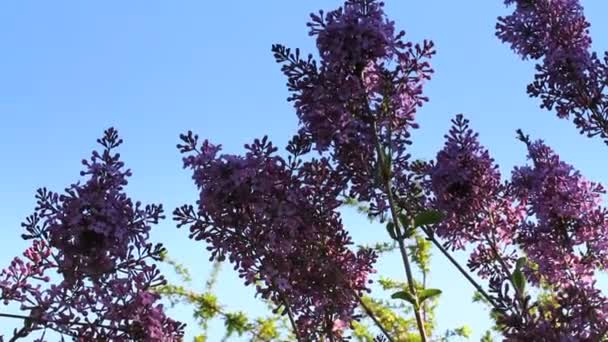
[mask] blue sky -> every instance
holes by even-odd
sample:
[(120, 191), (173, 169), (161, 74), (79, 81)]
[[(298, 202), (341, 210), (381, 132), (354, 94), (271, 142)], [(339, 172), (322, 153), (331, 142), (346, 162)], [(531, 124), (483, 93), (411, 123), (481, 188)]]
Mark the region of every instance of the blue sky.
[[(135, 199), (145, 202), (163, 202), (168, 212), (180, 204), (195, 201), (196, 194), (188, 172), (181, 170), (181, 160), (175, 147), (179, 133), (189, 130), (224, 146), (227, 152), (240, 153), (243, 144), (266, 134), (278, 145), (283, 145), (296, 129), (297, 119), (287, 97), (284, 78), (270, 53), (270, 44), (279, 43), (314, 53), (314, 44), (305, 27), (309, 12), (336, 7), (341, 1), (316, 0), (296, 1), (116, 1), (22, 1), (0, 2), (0, 148), (0, 225), (4, 232), (0, 241), (0, 258), (5, 264), (27, 246), (20, 238), (20, 222), (34, 210), (34, 194), (43, 185), (58, 191), (77, 180), (81, 159), (88, 156), (105, 127), (115, 126), (126, 141), (120, 152), (134, 174), (127, 191)], [(420, 129), (414, 133), (413, 155), (418, 158), (431, 158), (441, 146), (452, 116), (464, 112), (506, 175), (525, 160), (525, 147), (514, 139), (517, 127), (537, 138), (543, 138), (590, 179), (607, 183), (608, 146), (578, 135), (572, 124), (538, 108), (538, 100), (526, 97), (525, 86), (532, 79), (533, 64), (521, 61), (494, 37), (495, 17), (506, 12), (502, 1), (411, 1), (387, 0), (386, 11), (411, 40), (434, 39), (438, 53), (433, 62), (436, 74), (426, 90), (431, 100), (419, 113)], [(472, 290), (436, 252), (430, 284), (444, 291), (437, 316), (442, 329), (469, 324), (478, 336), (488, 327), (487, 311), (471, 301)], [(154, 228), (153, 239), (164, 242), (173, 256), (190, 266), (200, 288), (210, 267), (204, 245), (190, 241), (185, 230), (177, 231), (170, 219)], [(229, 308), (258, 311), (260, 306), (253, 298), (253, 290), (244, 288), (230, 267), (224, 267), (220, 283), (219, 297)], [(592, 25), (595, 50), (608, 50), (608, 23), (600, 15), (608, 12), (606, 1), (582, 1)], [(385, 240), (385, 231), (349, 211), (343, 219), (357, 242)], [(401, 277), (401, 268), (396, 258), (381, 260), (380, 273)], [(187, 320), (191, 312), (180, 308), (172, 311), (176, 316)], [(13, 322), (1, 320), (0, 331)], [(218, 340), (219, 327), (214, 325), (212, 330)]]

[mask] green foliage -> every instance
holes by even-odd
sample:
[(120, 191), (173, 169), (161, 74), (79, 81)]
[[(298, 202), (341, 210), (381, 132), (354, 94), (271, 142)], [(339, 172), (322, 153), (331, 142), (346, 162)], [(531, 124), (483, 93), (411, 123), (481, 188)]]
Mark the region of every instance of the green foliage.
[(468, 339), (471, 337), (472, 333), (472, 329), (465, 325), (458, 328), (447, 330), (444, 334), (444, 335), (440, 340), (443, 342), (448, 342), (453, 341), (453, 338)]
[(203, 321), (205, 321), (213, 318), (221, 312), (221, 308), (218, 302), (218, 298), (214, 294), (210, 293), (199, 294), (191, 293), (188, 295), (190, 303), (194, 304), (196, 308), (194, 313), (194, 317)]
[(457, 328), (454, 331), (458, 337), (459, 336), (466, 338), (470, 338), (473, 332), (471, 328), (469, 326), (465, 325), (464, 326)]
[(442, 291), (438, 289), (423, 289), (419, 294), (419, 301), (422, 302), (423, 302), (428, 299), (431, 298), (438, 296), (442, 293)]
[(397, 299), (401, 299), (406, 301), (413, 305), (414, 307), (418, 307), (418, 301), (415, 295), (411, 293), (407, 290), (403, 290), (392, 294), (390, 298)]
[(494, 342), (494, 340), (490, 331), (489, 330), (485, 332), (485, 333), (482, 337), (480, 341), (481, 342)]
[(230, 336), (236, 332), (241, 337), (250, 327), (247, 316), (244, 312), (239, 311), (234, 313), (226, 313), (224, 316), (224, 320), (225, 326), (227, 330), (226, 332), (226, 336)]
[(369, 221), (372, 222), (376, 219), (374, 217), (370, 215), (370, 211), (369, 206), (368, 204), (357, 201), (355, 198), (349, 197), (347, 197), (343, 199), (343, 205), (347, 207), (351, 207), (355, 209), (358, 213), (366, 215)]
[(523, 273), (522, 268), (525, 264), (526, 263), (526, 259), (527, 258), (523, 257), (517, 260), (515, 268), (511, 277), (512, 279), (513, 285), (515, 286), (515, 290), (520, 294), (523, 294), (525, 290), (526, 281), (525, 276)]
[(418, 233), (415, 237), (415, 244), (408, 246), (409, 252), (410, 257), (411, 256), (412, 260), (424, 275), (428, 274), (430, 271), (430, 267), (431, 253), (432, 243), (420, 235)]
[(439, 223), (443, 220), (444, 216), (442, 213), (436, 210), (426, 210), (416, 215), (413, 221), (413, 227), (420, 227)]
[(196, 342), (207, 342), (207, 337), (204, 335), (197, 335), (199, 336), (195, 336), (193, 341)]
[(280, 336), (278, 329), (276, 325), (276, 319), (267, 318), (265, 319), (260, 318), (256, 320), (257, 330), (257, 334), (254, 339), (254, 341), (270, 341), (276, 339)]
[(383, 276), (382, 275), (378, 281), (378, 282), (381, 286), (383, 290), (389, 290), (398, 289), (403, 290), (407, 289), (407, 285), (405, 282), (399, 281), (394, 280)]
[(192, 280), (191, 276), (187, 268), (183, 265), (170, 258), (168, 255), (168, 251), (166, 249), (161, 252), (160, 259), (163, 262), (171, 266), (174, 272), (185, 282), (191, 282)]
[(487, 305), (491, 305), (490, 304), (487, 300), (480, 292), (476, 291), (475, 291), (473, 295), (472, 300), (475, 303), (483, 303)]
[(375, 335), (371, 332), (369, 327), (361, 322), (353, 321), (352, 324), (353, 331), (352, 334), (355, 340), (361, 342), (374, 342)]
[(357, 246), (357, 248), (362, 249), (371, 249), (375, 251), (378, 255), (380, 255), (388, 253), (395, 251), (398, 247), (396, 242), (394, 241), (390, 241), (392, 242), (378, 242), (374, 244), (362, 245)]
[[(415, 339), (411, 339), (418, 334), (415, 319), (411, 315), (410, 311), (404, 312), (410, 317), (405, 317), (399, 314), (398, 312), (400, 308), (394, 309), (382, 301), (365, 296), (361, 298), (365, 304), (373, 313), (376, 317), (396, 341), (415, 341)], [(371, 336), (361, 332), (363, 337), (358, 340), (362, 341), (369, 341), (365, 338)]]
[[(280, 329), (289, 332), (289, 327), (285, 324), (279, 329), (276, 323), (285, 321), (281, 316), (273, 315), (254, 319), (250, 319), (243, 311), (231, 311), (222, 306), (219, 299), (213, 291), (221, 269), (221, 263), (215, 262), (205, 284), (205, 290), (201, 293), (191, 289), (187, 286), (179, 284), (167, 284), (154, 289), (169, 300), (173, 306), (179, 303), (194, 306), (193, 315), (201, 328), (202, 332), (194, 338), (194, 342), (207, 342), (208, 322), (214, 319), (222, 319), (225, 327), (224, 341), (228, 341), (234, 335), (242, 336), (246, 334), (250, 335), (250, 342), (290, 341), (294, 339), (281, 337)], [(181, 275), (190, 275), (186, 268), (171, 259), (164, 253), (162, 260), (171, 267), (180, 277), (183, 282), (190, 283), (192, 278)]]

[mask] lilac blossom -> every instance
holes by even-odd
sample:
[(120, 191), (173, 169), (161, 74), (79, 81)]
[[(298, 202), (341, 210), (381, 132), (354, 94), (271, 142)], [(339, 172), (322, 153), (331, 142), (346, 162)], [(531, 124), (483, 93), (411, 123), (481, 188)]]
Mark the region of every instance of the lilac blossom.
[[(432, 194), (429, 205), (445, 214), (445, 218), (432, 230), (450, 247), (471, 250), (468, 266), (483, 279), (487, 279), (497, 319), (506, 341), (598, 341), (608, 331), (607, 300), (595, 286), (597, 270), (604, 269), (608, 240), (606, 236), (608, 211), (601, 206), (603, 189), (599, 184), (588, 181), (570, 165), (565, 163), (547, 146), (541, 141), (532, 142), (520, 132), (520, 139), (527, 144), (532, 165), (514, 168), (510, 182), (502, 182), (496, 165), (486, 149), (479, 144), (477, 134), (469, 128), (468, 121), (459, 115), (454, 121), (444, 147), (438, 154), (436, 160), (423, 168), (428, 174), (425, 184)], [(521, 271), (530, 283), (546, 292), (547, 297), (534, 299), (513, 276)]]
[(408, 154), (405, 149), (410, 143), (410, 130), (418, 127), (415, 121), (416, 110), (428, 99), (422, 94), (424, 82), (429, 79), (433, 72), (427, 60), (434, 54), (432, 41), (419, 45), (403, 41), (404, 32), (397, 32), (392, 21), (387, 20), (383, 10), (383, 3), (372, 0), (350, 0), (337, 10), (311, 14), (310, 35), (316, 37), (320, 59), (318, 63), (310, 56), (302, 59), (298, 49), (294, 53), (279, 44), (272, 47), (277, 61), (283, 64), (282, 70), (288, 78), (288, 87), (292, 94), (289, 100), (294, 102), (300, 122), (299, 135), (312, 143), (317, 151), (330, 153), (339, 173), (351, 186), (349, 195), (363, 201), (371, 201), (373, 214), (384, 213), (388, 208), (387, 199), (376, 182), (379, 176), (380, 153), (386, 154), (391, 160), (396, 184), (407, 184)]
[[(445, 218), (434, 228), (437, 235), (445, 240), (446, 245), (456, 249), (463, 249), (468, 243), (492, 240), (493, 244), (507, 245), (513, 241), (514, 228), (523, 217), (522, 207), (514, 205), (506, 185), (501, 183), (500, 173), (489, 153), (478, 141), (478, 134), (469, 127), (469, 121), (461, 115), (457, 115), (446, 138), (445, 146), (437, 155), (436, 160), (427, 166), (428, 179), (427, 186), (433, 195), (429, 205), (445, 214)], [(485, 253), (479, 250), (480, 255)]]
[(9, 267), (0, 272), (0, 298), (5, 304), (16, 303), (27, 313), (23, 327), (15, 330), (15, 337), (25, 337), (36, 331), (52, 330), (79, 341), (103, 340), (122, 341), (144, 340), (149, 341), (180, 341), (183, 335), (183, 325), (166, 317), (158, 295), (151, 292), (156, 286), (162, 285), (165, 281), (151, 261), (158, 260), (163, 249), (161, 245), (154, 245), (148, 242), (150, 227), (163, 218), (162, 206), (134, 204), (123, 191), (130, 173), (114, 151), (122, 142), (115, 129), (109, 128), (98, 142), (103, 146), (103, 153), (93, 152), (91, 159), (83, 161), (85, 168), (80, 174), (87, 177), (86, 182), (73, 184), (60, 194), (41, 189), (36, 193), (37, 205), (34, 213), (22, 224), (26, 231), (22, 238), (32, 241), (32, 245), (24, 253), (25, 259), (15, 258)]
[(525, 204), (529, 214), (534, 216), (535, 220), (526, 222), (520, 229), (519, 243), (529, 256), (539, 267), (539, 272), (549, 283), (566, 284), (576, 281), (592, 282), (595, 269), (605, 268), (608, 255), (608, 211), (601, 206), (602, 196), (605, 192), (601, 185), (589, 181), (570, 165), (560, 160), (559, 156), (541, 141), (531, 142), (522, 137), (527, 143), (532, 165), (516, 168), (513, 172), (513, 185), (521, 202)]
[(219, 154), (221, 148), (206, 141), (199, 145), (197, 136), (190, 133), (182, 136), (184, 143), (178, 147), (185, 154), (183, 166), (193, 171), (193, 178), (200, 191), (197, 209), (187, 205), (175, 210), (174, 215), (180, 226), (190, 225), (190, 238), (207, 241), (212, 260), (229, 260), (247, 285), (254, 285), (258, 294), (274, 302), (278, 308), (294, 316), (299, 334), (313, 340), (328, 336), (339, 337), (341, 322), (351, 322), (354, 310), (358, 305), (358, 298), (367, 288), (372, 267), (376, 257), (372, 251), (363, 249), (355, 253), (348, 248), (352, 243), (336, 209), (342, 203), (336, 199), (342, 185), (326, 159), (303, 162), (293, 159), (289, 162), (276, 155), (277, 149), (265, 138), (245, 147), (247, 151), (244, 156)]
[(591, 52), (591, 38), (589, 34), (589, 24), (583, 13), (583, 8), (578, 0), (505, 0), (506, 5), (516, 5), (513, 14), (498, 19), (497, 35), (502, 41), (511, 45), (512, 49), (524, 59), (529, 58), (541, 61), (536, 65), (536, 74), (533, 82), (528, 87), (528, 93), (532, 96), (541, 98), (543, 107), (551, 110), (554, 106), (560, 118), (573, 117), (573, 121), (581, 132), (590, 136), (598, 135), (608, 143), (608, 95), (605, 90), (608, 78), (608, 53), (603, 58)]

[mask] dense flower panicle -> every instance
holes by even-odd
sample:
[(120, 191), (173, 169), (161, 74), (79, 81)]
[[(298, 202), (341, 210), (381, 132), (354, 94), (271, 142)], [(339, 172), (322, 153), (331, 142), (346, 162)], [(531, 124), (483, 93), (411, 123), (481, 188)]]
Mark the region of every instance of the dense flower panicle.
[(497, 206), (497, 198), (501, 190), (500, 175), (498, 169), (488, 151), (479, 144), (478, 134), (469, 128), (469, 121), (459, 114), (453, 121), (453, 125), (446, 137), (445, 147), (437, 154), (436, 161), (429, 166), (428, 174), (430, 179), (429, 186), (434, 196), (431, 205), (445, 214), (446, 218), (437, 228), (437, 234), (444, 239), (455, 248), (463, 248), (465, 242), (470, 242), (475, 240), (492, 229), (487, 219), (480, 219), (483, 215)]
[(500, 318), (500, 325), (521, 330), (526, 318), (508, 311), (513, 307), (521, 307), (520, 296), (514, 288), (510, 286), (513, 269), (521, 255), (514, 244), (517, 236), (517, 229), (525, 216), (525, 209), (514, 201), (509, 185), (501, 183), (500, 174), (497, 166), (487, 150), (478, 142), (478, 134), (469, 127), (469, 122), (461, 115), (457, 115), (449, 132), (443, 149), (438, 153), (435, 161), (428, 164), (423, 170), (428, 176), (424, 184), (432, 195), (428, 204), (431, 208), (441, 211), (446, 217), (434, 227), (433, 232), (443, 239), (445, 246), (454, 249), (472, 249), (466, 266), (481, 278), (488, 281), (488, 289), (492, 296), (495, 308), (499, 308), (503, 314)]
[(386, 58), (388, 54), (393, 53), (396, 45), (401, 43), (395, 37), (394, 23), (386, 19), (382, 8), (384, 3), (371, 0), (350, 0), (345, 2), (344, 6), (328, 13), (325, 17), (322, 10), (319, 14), (311, 14), (312, 21), (308, 24), (310, 28), (310, 36), (317, 36), (317, 47), (322, 60), (329, 64), (344, 67), (350, 67), (361, 70), (369, 61)]
[(499, 18), (497, 26), (497, 36), (505, 42), (510, 43), (512, 48), (523, 58), (538, 59), (558, 51), (566, 51), (576, 54), (586, 54), (591, 45), (591, 39), (588, 29), (590, 25), (584, 16), (583, 9), (578, 0), (506, 0), (505, 5), (516, 5), (514, 13), (508, 16)]
[(601, 185), (588, 181), (570, 165), (564, 162), (547, 146), (541, 141), (527, 142), (532, 165), (516, 168), (513, 172), (512, 183), (520, 201), (527, 206), (529, 215), (534, 215), (535, 219), (522, 226), (520, 230), (520, 244), (532, 260), (538, 264), (539, 272), (552, 283), (569, 283), (573, 281), (591, 281), (595, 269), (606, 267), (606, 259), (608, 255), (608, 211), (601, 206), (602, 196), (605, 192)]
[[(37, 330), (50, 329), (80, 341), (104, 340), (121, 341), (180, 341), (183, 335), (183, 325), (165, 316), (162, 306), (154, 303), (160, 298), (149, 291), (165, 282), (159, 271), (148, 260), (158, 260), (163, 249), (161, 245), (153, 245), (147, 241), (151, 224), (157, 223), (163, 216), (162, 206), (134, 204), (123, 191), (131, 172), (123, 169), (123, 163), (114, 151), (122, 142), (113, 128), (105, 131), (104, 137), (98, 141), (104, 148), (103, 153), (94, 152), (90, 161), (82, 161), (86, 169), (80, 174), (87, 177), (87, 181), (71, 185), (63, 195), (42, 189), (36, 193), (37, 203), (36, 211), (22, 225), (27, 232), (21, 237), (32, 241), (32, 245), (24, 254), (28, 262), (16, 258), (11, 265), (0, 273), (0, 295), (5, 304), (16, 302), (21, 304), (21, 310), (28, 311), (32, 324), (24, 328), (23, 335)], [(54, 272), (60, 277), (48, 277)]]
[(283, 64), (282, 70), (288, 78), (288, 87), (293, 95), (288, 99), (294, 102), (300, 122), (299, 135), (304, 139), (308, 139), (319, 152), (329, 151), (338, 171), (352, 186), (350, 195), (362, 201), (371, 201), (376, 213), (386, 211), (386, 201), (375, 183), (379, 158), (378, 145), (391, 153), (395, 177), (403, 177), (406, 173), (408, 155), (405, 150), (410, 143), (410, 130), (417, 127), (414, 118), (415, 110), (428, 99), (422, 94), (424, 82), (429, 79), (433, 72), (427, 60), (434, 54), (432, 42), (426, 41), (420, 45), (403, 41), (404, 32), (395, 32), (394, 23), (385, 17), (382, 3), (374, 0), (349, 0), (340, 8), (326, 14), (322, 12), (311, 15), (310, 34), (316, 36), (320, 59), (319, 64), (310, 56), (305, 59), (300, 57), (299, 49), (294, 53), (279, 44), (273, 47), (276, 61)]
[[(603, 189), (599, 184), (589, 182), (571, 166), (565, 163), (541, 141), (532, 142), (520, 132), (520, 139), (527, 144), (532, 165), (515, 168), (510, 182), (501, 183), (499, 173), (486, 149), (480, 146), (476, 135), (468, 126), (468, 121), (459, 116), (455, 120), (444, 148), (438, 153), (436, 161), (422, 169), (428, 174), (425, 184), (432, 194), (428, 205), (446, 214), (445, 218), (434, 230), (451, 248), (472, 248), (468, 263), (470, 269), (489, 282), (489, 290), (497, 307), (502, 311), (497, 320), (507, 341), (598, 341), (608, 328), (608, 300), (595, 286), (595, 272), (606, 267), (608, 211), (601, 206)], [(516, 286), (512, 276), (518, 267), (533, 285), (549, 289), (550, 300), (539, 297), (534, 303), (529, 295), (512, 290)]]
[(112, 271), (118, 262), (124, 261), (128, 256), (130, 244), (145, 245), (149, 234), (150, 224), (156, 224), (162, 217), (162, 205), (151, 205), (143, 207), (140, 202), (133, 204), (123, 191), (123, 187), (127, 184), (127, 179), (131, 174), (130, 170), (123, 170), (124, 165), (119, 154), (112, 154), (112, 150), (122, 143), (115, 130), (109, 130), (104, 138), (98, 141), (104, 148), (103, 154), (94, 151), (90, 161), (83, 160), (86, 170), (80, 173), (90, 178), (83, 184), (74, 184), (67, 188), (64, 196), (43, 189), (38, 192), (38, 215), (44, 218), (45, 232), (49, 236), (50, 242), (59, 252), (59, 269), (66, 279), (76, 279), (82, 276), (99, 276)]
[(575, 125), (584, 133), (590, 136), (599, 135), (608, 142), (608, 95), (605, 91), (605, 85), (608, 78), (608, 53), (603, 59), (590, 52), (591, 40), (589, 33), (589, 24), (583, 13), (583, 8), (578, 0), (506, 0), (507, 5), (516, 4), (513, 14), (499, 18), (497, 26), (497, 36), (504, 42), (508, 43), (522, 58), (543, 59), (536, 67), (537, 73), (533, 82), (528, 87), (529, 95), (542, 98), (542, 106), (550, 110), (555, 107), (559, 117), (566, 118), (573, 116)]
[(181, 136), (186, 143), (179, 148), (185, 153), (190, 153), (184, 159), (184, 166), (193, 170), (193, 179), (201, 191), (197, 210), (187, 205), (173, 212), (180, 225), (190, 225), (191, 238), (208, 241), (212, 257), (217, 260), (228, 258), (247, 285), (255, 285), (260, 296), (270, 299), (280, 307), (286, 307), (293, 312), (302, 335), (314, 339), (319, 336), (340, 335), (333, 322), (349, 322), (357, 305), (357, 296), (367, 289), (369, 275), (376, 257), (369, 249), (354, 253), (347, 248), (352, 243), (336, 209), (341, 203), (336, 199), (340, 184), (326, 159), (290, 164), (275, 154), (276, 148), (265, 138), (246, 146), (247, 152), (244, 156), (219, 154), (220, 148), (205, 141), (198, 147), (197, 138), (191, 134)]

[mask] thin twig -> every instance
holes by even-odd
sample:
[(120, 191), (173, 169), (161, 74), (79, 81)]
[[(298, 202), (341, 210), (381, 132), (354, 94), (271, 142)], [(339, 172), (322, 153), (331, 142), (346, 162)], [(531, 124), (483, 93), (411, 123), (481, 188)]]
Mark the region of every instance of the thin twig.
[[(18, 319), (29, 320), (41, 324), (51, 323), (54, 324), (58, 324), (65, 323), (56, 320), (52, 320), (39, 318), (28, 316), (12, 314), (0, 313), (0, 317), (13, 318)], [(118, 328), (105, 325), (98, 324), (94, 324), (96, 327), (114, 330), (114, 331), (129, 332), (122, 328)], [(70, 322), (69, 324), (73, 325), (84, 326), (90, 325), (90, 323), (84, 322)]]
[(422, 227), (422, 230), (430, 241), (439, 249), (442, 253), (458, 270), (475, 288), (496, 310), (502, 311), (502, 310), (490, 295), (483, 289), (481, 285), (474, 280), (468, 273), (458, 262), (443, 246), (426, 228)]
[(298, 342), (303, 342), (303, 340), (300, 335), (300, 333), (294, 319), (293, 314), (289, 305), (288, 301), (285, 298), (283, 301), (291, 324), (295, 335)]
[(381, 330), (384, 335), (389, 341), (389, 342), (393, 342), (395, 341), (390, 335), (386, 329), (382, 324), (377, 318), (371, 309), (364, 302), (361, 297), (357, 296), (358, 299), (361, 306), (369, 317), (373, 320), (377, 327)]
[[(385, 175), (386, 163), (380, 142), (377, 135), (377, 126), (375, 122), (373, 124), (375, 145), (377, 156), (378, 154), (378, 166), (381, 171), (381, 176), (385, 193), (387, 195), (393, 223), (397, 235), (397, 239), (405, 270), (408, 286), (411, 293), (414, 297), (416, 303), (412, 303), (414, 307), (414, 313), (421, 339), (421, 342), (426, 342), (427, 338), (423, 319), (421, 313), (420, 306), (417, 298), (415, 285), (410, 263), (403, 237), (401, 230), (401, 225), (398, 214), (397, 209), (392, 190), (390, 175)], [(406, 229), (404, 226), (404, 233)]]

